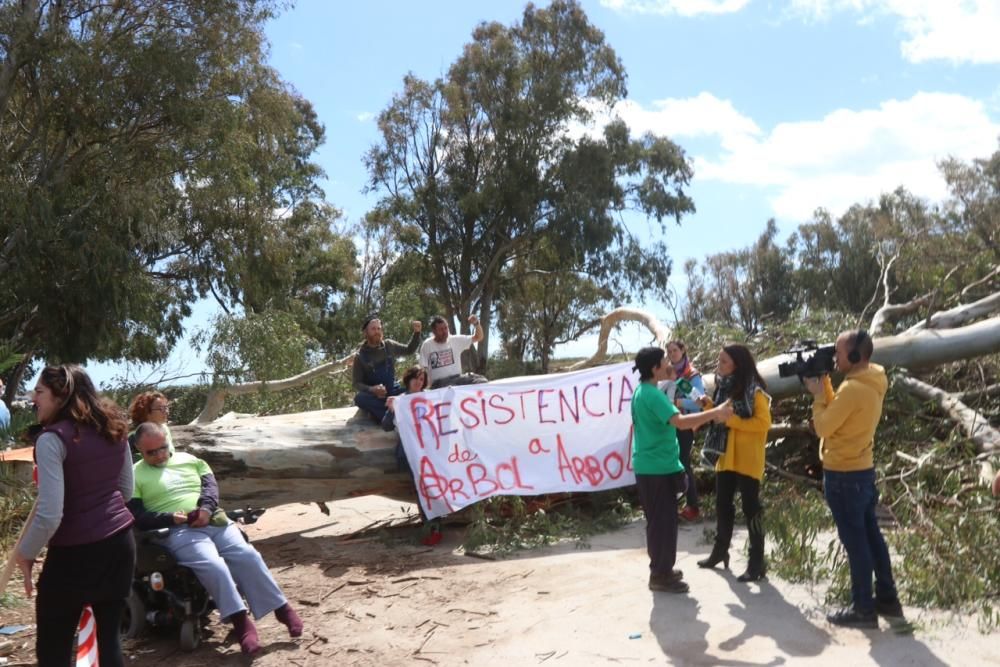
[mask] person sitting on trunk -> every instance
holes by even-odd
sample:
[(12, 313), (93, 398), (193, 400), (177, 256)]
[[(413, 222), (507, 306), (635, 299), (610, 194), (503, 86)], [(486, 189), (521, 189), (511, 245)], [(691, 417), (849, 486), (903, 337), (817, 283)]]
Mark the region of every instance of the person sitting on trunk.
[(424, 341), (420, 349), (420, 358), (421, 364), (427, 372), (432, 389), (448, 386), (484, 383), (488, 381), (484, 376), (473, 373), (462, 374), (461, 357), (463, 352), (484, 338), (484, 332), (476, 315), (471, 315), (467, 321), (475, 327), (473, 335), (451, 335), (445, 318), (438, 316), (433, 317), (430, 323), (432, 337)]
[(355, 391), (354, 404), (369, 413), (376, 423), (381, 423), (386, 414), (386, 398), (404, 393), (404, 389), (397, 382), (395, 376), (395, 359), (400, 356), (413, 354), (420, 344), (422, 325), (420, 321), (412, 321), (412, 335), (408, 344), (404, 345), (392, 340), (384, 339), (382, 323), (378, 317), (371, 315), (363, 322), (362, 329), (366, 340), (358, 349), (353, 361), (352, 378)]

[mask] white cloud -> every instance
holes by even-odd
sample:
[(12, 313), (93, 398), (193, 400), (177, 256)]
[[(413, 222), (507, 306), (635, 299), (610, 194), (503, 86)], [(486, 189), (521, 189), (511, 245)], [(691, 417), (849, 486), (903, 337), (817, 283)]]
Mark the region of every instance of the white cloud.
[(635, 133), (652, 132), (656, 135), (660, 129), (666, 127), (672, 128), (672, 133), (689, 137), (720, 136), (723, 147), (734, 149), (748, 137), (757, 136), (761, 131), (753, 120), (739, 113), (728, 100), (720, 100), (710, 93), (702, 92), (695, 97), (683, 99), (669, 99), (654, 101), (648, 110), (630, 99), (614, 107), (615, 114), (623, 119)]
[(853, 11), (862, 15), (861, 20), (866, 22), (876, 15), (887, 14), (896, 16), (906, 37), (901, 44), (902, 55), (908, 60), (915, 63), (937, 60), (944, 60), (956, 63), (1000, 63), (1000, 2), (994, 0), (836, 0), (791, 0), (792, 9), (809, 17), (823, 20), (838, 11)]
[(615, 112), (635, 131), (668, 136), (683, 146), (686, 139), (716, 138), (718, 151), (693, 155), (696, 179), (762, 187), (768, 191), (774, 214), (782, 219), (806, 220), (819, 205), (838, 215), (852, 204), (872, 199), (901, 185), (919, 196), (938, 201), (947, 193), (936, 162), (949, 156), (964, 160), (987, 156), (996, 150), (1000, 124), (991, 119), (983, 102), (955, 94), (919, 93), (906, 100), (889, 100), (870, 110), (838, 109), (817, 120), (783, 122), (764, 133), (752, 119), (736, 110), (728, 100), (721, 100), (706, 92), (692, 98), (659, 100), (646, 109), (633, 102), (616, 107)]
[(750, 0), (601, 0), (602, 5), (612, 10), (627, 13), (650, 14), (659, 14), (663, 15), (672, 14), (688, 17), (696, 16), (700, 14), (722, 14), (738, 12), (748, 4)]
[(375, 114), (371, 112), (364, 112), (357, 114), (356, 119), (360, 122), (368, 122), (372, 120), (375, 116)]

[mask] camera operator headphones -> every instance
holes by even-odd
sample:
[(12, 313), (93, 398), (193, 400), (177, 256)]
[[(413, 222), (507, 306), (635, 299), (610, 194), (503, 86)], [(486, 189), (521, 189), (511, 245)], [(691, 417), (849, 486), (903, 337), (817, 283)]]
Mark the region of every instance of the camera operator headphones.
[(866, 331), (862, 329), (858, 329), (855, 335), (854, 343), (851, 350), (848, 355), (848, 360), (853, 364), (858, 364), (861, 360), (861, 355), (860, 348), (864, 341), (869, 337)]

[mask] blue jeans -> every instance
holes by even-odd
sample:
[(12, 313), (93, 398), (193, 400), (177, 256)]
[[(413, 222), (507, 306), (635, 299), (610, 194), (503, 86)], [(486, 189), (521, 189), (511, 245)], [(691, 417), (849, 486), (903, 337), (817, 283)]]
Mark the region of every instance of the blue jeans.
[(223, 527), (209, 526), (194, 528), (185, 525), (173, 527), (163, 542), (179, 564), (190, 568), (215, 601), (222, 619), (246, 609), (241, 596), (245, 595), (254, 617), (258, 619), (286, 604), (286, 599), (257, 550), (248, 543), (235, 523)]
[(875, 597), (882, 602), (892, 602), (897, 600), (897, 593), (892, 574), (889, 551), (876, 519), (875, 509), (879, 496), (875, 483), (875, 469), (848, 472), (824, 471), (824, 494), (837, 528), (840, 539), (847, 553), (851, 578), (852, 602), (855, 609), (863, 613), (874, 612), (872, 581), (873, 572), (875, 580)]
[(360, 392), (355, 395), (354, 400), (355, 405), (371, 414), (374, 419), (381, 423), (384, 419), (387, 411), (386, 404), (386, 398), (392, 396), (397, 396), (405, 393), (404, 389), (398, 384), (393, 384), (392, 379), (388, 382), (381, 382), (386, 387), (387, 393), (385, 398), (378, 398), (373, 394), (366, 392)]

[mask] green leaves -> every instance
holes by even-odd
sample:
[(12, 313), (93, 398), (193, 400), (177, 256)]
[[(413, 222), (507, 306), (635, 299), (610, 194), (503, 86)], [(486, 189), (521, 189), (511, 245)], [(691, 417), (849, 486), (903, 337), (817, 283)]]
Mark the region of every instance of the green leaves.
[[(596, 289), (613, 291), (619, 300), (663, 287), (671, 266), (659, 239), (629, 229), (619, 214), (631, 210), (662, 223), (665, 218), (679, 219), (695, 207), (684, 191), (693, 173), (681, 148), (664, 138), (631, 138), (624, 123), (614, 122), (599, 137), (573, 136), (569, 129), (586, 125), (595, 107), (610, 106), (626, 96), (625, 73), (620, 60), (576, 2), (555, 1), (544, 10), (529, 4), (520, 21), (510, 26), (482, 23), (443, 79), (427, 83), (410, 75), (379, 119), (380, 141), (366, 155), (371, 190), (382, 195), (377, 218), (390, 228), (410, 232), (400, 237), (402, 249), (423, 254), (431, 268), (432, 287), (449, 315), (460, 321), (474, 311), (487, 326), (504, 284), (517, 284), (534, 271), (548, 271), (555, 263), (563, 274), (584, 273)], [(543, 265), (531, 261), (541, 245), (558, 255)], [(488, 345), (483, 344), (479, 355), (485, 360)]]
[(224, 308), (253, 311), (276, 308), (299, 314), (303, 326), (312, 326), (353, 279), (353, 246), (335, 231), (340, 213), (325, 203), (317, 182), (322, 172), (311, 160), (325, 133), (310, 104), (293, 92), (267, 64), (263, 28), (279, 4), (268, 0), (130, 0), (101, 4), (68, 0), (57, 3), (7, 3), (0, 7), (0, 143), (8, 150), (0, 167), (0, 266), (6, 278), (1, 286), (0, 336), (18, 337), (26, 348), (56, 360), (115, 359), (162, 360), (182, 333), (182, 321), (196, 298), (214, 296)]

